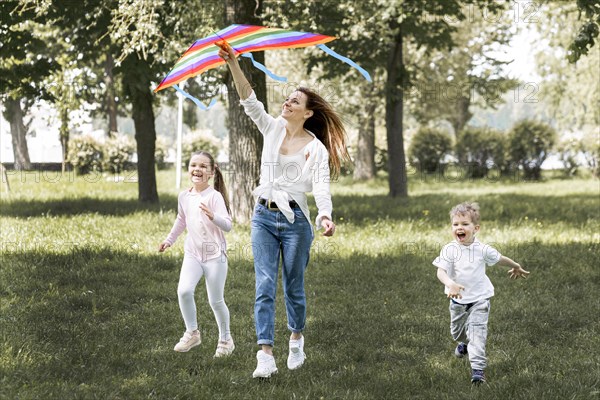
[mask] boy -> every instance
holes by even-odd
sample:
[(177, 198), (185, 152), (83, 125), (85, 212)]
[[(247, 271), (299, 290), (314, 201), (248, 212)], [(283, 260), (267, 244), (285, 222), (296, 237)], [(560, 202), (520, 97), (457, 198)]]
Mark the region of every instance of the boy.
[(451, 333), (454, 340), (458, 342), (455, 352), (456, 357), (461, 358), (468, 354), (472, 370), (471, 383), (478, 384), (485, 382), (486, 355), (485, 350), (487, 335), (487, 325), (490, 307), (490, 299), (494, 294), (494, 287), (485, 272), (486, 266), (498, 265), (510, 267), (509, 273), (511, 278), (526, 277), (529, 273), (511, 259), (502, 255), (494, 248), (479, 242), (475, 237), (480, 228), (479, 204), (466, 202), (454, 207), (450, 212), (454, 241), (447, 244), (442, 248), (440, 255), (433, 263), (437, 268), (437, 277), (445, 286), (445, 292), (450, 299)]

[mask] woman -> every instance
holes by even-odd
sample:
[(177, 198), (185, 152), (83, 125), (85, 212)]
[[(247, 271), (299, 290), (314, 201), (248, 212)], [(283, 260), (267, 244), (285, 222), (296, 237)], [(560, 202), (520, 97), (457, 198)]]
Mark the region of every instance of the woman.
[(219, 52), (230, 68), (241, 103), (264, 137), (261, 165), (260, 183), (253, 193), (258, 199), (252, 219), (251, 234), (256, 280), (255, 321), (258, 345), (262, 347), (257, 354), (257, 367), (253, 374), (253, 378), (267, 378), (277, 372), (273, 351), (274, 339), (275, 300), (279, 262), (281, 257), (284, 295), (289, 329), (291, 333), (287, 365), (290, 370), (300, 368), (305, 360), (303, 331), (305, 327), (306, 313), (306, 302), (304, 288), (304, 273), (308, 263), (313, 234), (308, 207), (306, 193), (312, 190), (318, 210), (316, 226), (324, 229), (323, 236), (333, 236), (336, 227), (331, 218), (332, 206), (329, 188), (330, 170), (337, 177), (342, 162), (350, 159), (345, 143), (345, 130), (340, 119), (327, 102), (313, 91), (305, 88), (297, 88), (283, 103), (280, 117), (275, 118), (266, 113), (240, 68), (233, 49), (225, 44)]

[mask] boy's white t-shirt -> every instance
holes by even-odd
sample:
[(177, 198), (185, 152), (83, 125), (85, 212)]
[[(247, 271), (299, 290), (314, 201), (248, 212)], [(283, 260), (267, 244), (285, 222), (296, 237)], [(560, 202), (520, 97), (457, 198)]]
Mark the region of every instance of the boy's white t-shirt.
[[(461, 304), (467, 304), (490, 298), (494, 295), (494, 288), (490, 280), (486, 274), (486, 266), (490, 266), (494, 265), (500, 261), (501, 255), (494, 247), (482, 243), (476, 240), (471, 244), (466, 246), (454, 241), (447, 244), (443, 247), (439, 255), (433, 262), (434, 266), (444, 269), (452, 280), (466, 288), (460, 292), (463, 298), (454, 300)], [(448, 287), (445, 287), (445, 294), (449, 293)]]

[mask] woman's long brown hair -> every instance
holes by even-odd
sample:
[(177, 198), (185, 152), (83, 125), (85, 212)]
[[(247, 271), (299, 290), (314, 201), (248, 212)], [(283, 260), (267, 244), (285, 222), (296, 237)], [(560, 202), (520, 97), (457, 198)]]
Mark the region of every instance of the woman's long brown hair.
[(220, 192), (224, 200), (228, 213), (231, 214), (228, 195), (224, 180), (218, 164), (215, 163), (214, 158), (211, 154), (205, 151), (197, 151), (192, 153), (191, 157), (197, 155), (201, 155), (207, 157), (210, 161), (210, 167), (214, 172), (214, 189)]
[(315, 134), (318, 139), (324, 144), (329, 154), (329, 165), (332, 178), (338, 177), (340, 171), (342, 162), (351, 162), (351, 158), (348, 152), (346, 144), (346, 132), (343, 124), (340, 118), (328, 102), (314, 91), (305, 87), (300, 87), (295, 90), (304, 93), (307, 97), (306, 108), (313, 111), (313, 115), (305, 121), (304, 128)]

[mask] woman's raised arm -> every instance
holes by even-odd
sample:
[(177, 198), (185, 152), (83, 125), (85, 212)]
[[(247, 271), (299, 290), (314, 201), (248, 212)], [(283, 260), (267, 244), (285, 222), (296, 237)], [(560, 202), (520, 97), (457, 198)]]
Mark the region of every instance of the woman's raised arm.
[(229, 67), (232, 74), (236, 89), (241, 100), (246, 100), (250, 95), (253, 89), (244, 74), (240, 67), (234, 51), (228, 44), (224, 43), (218, 46), (221, 48), (217, 54), (224, 59)]

